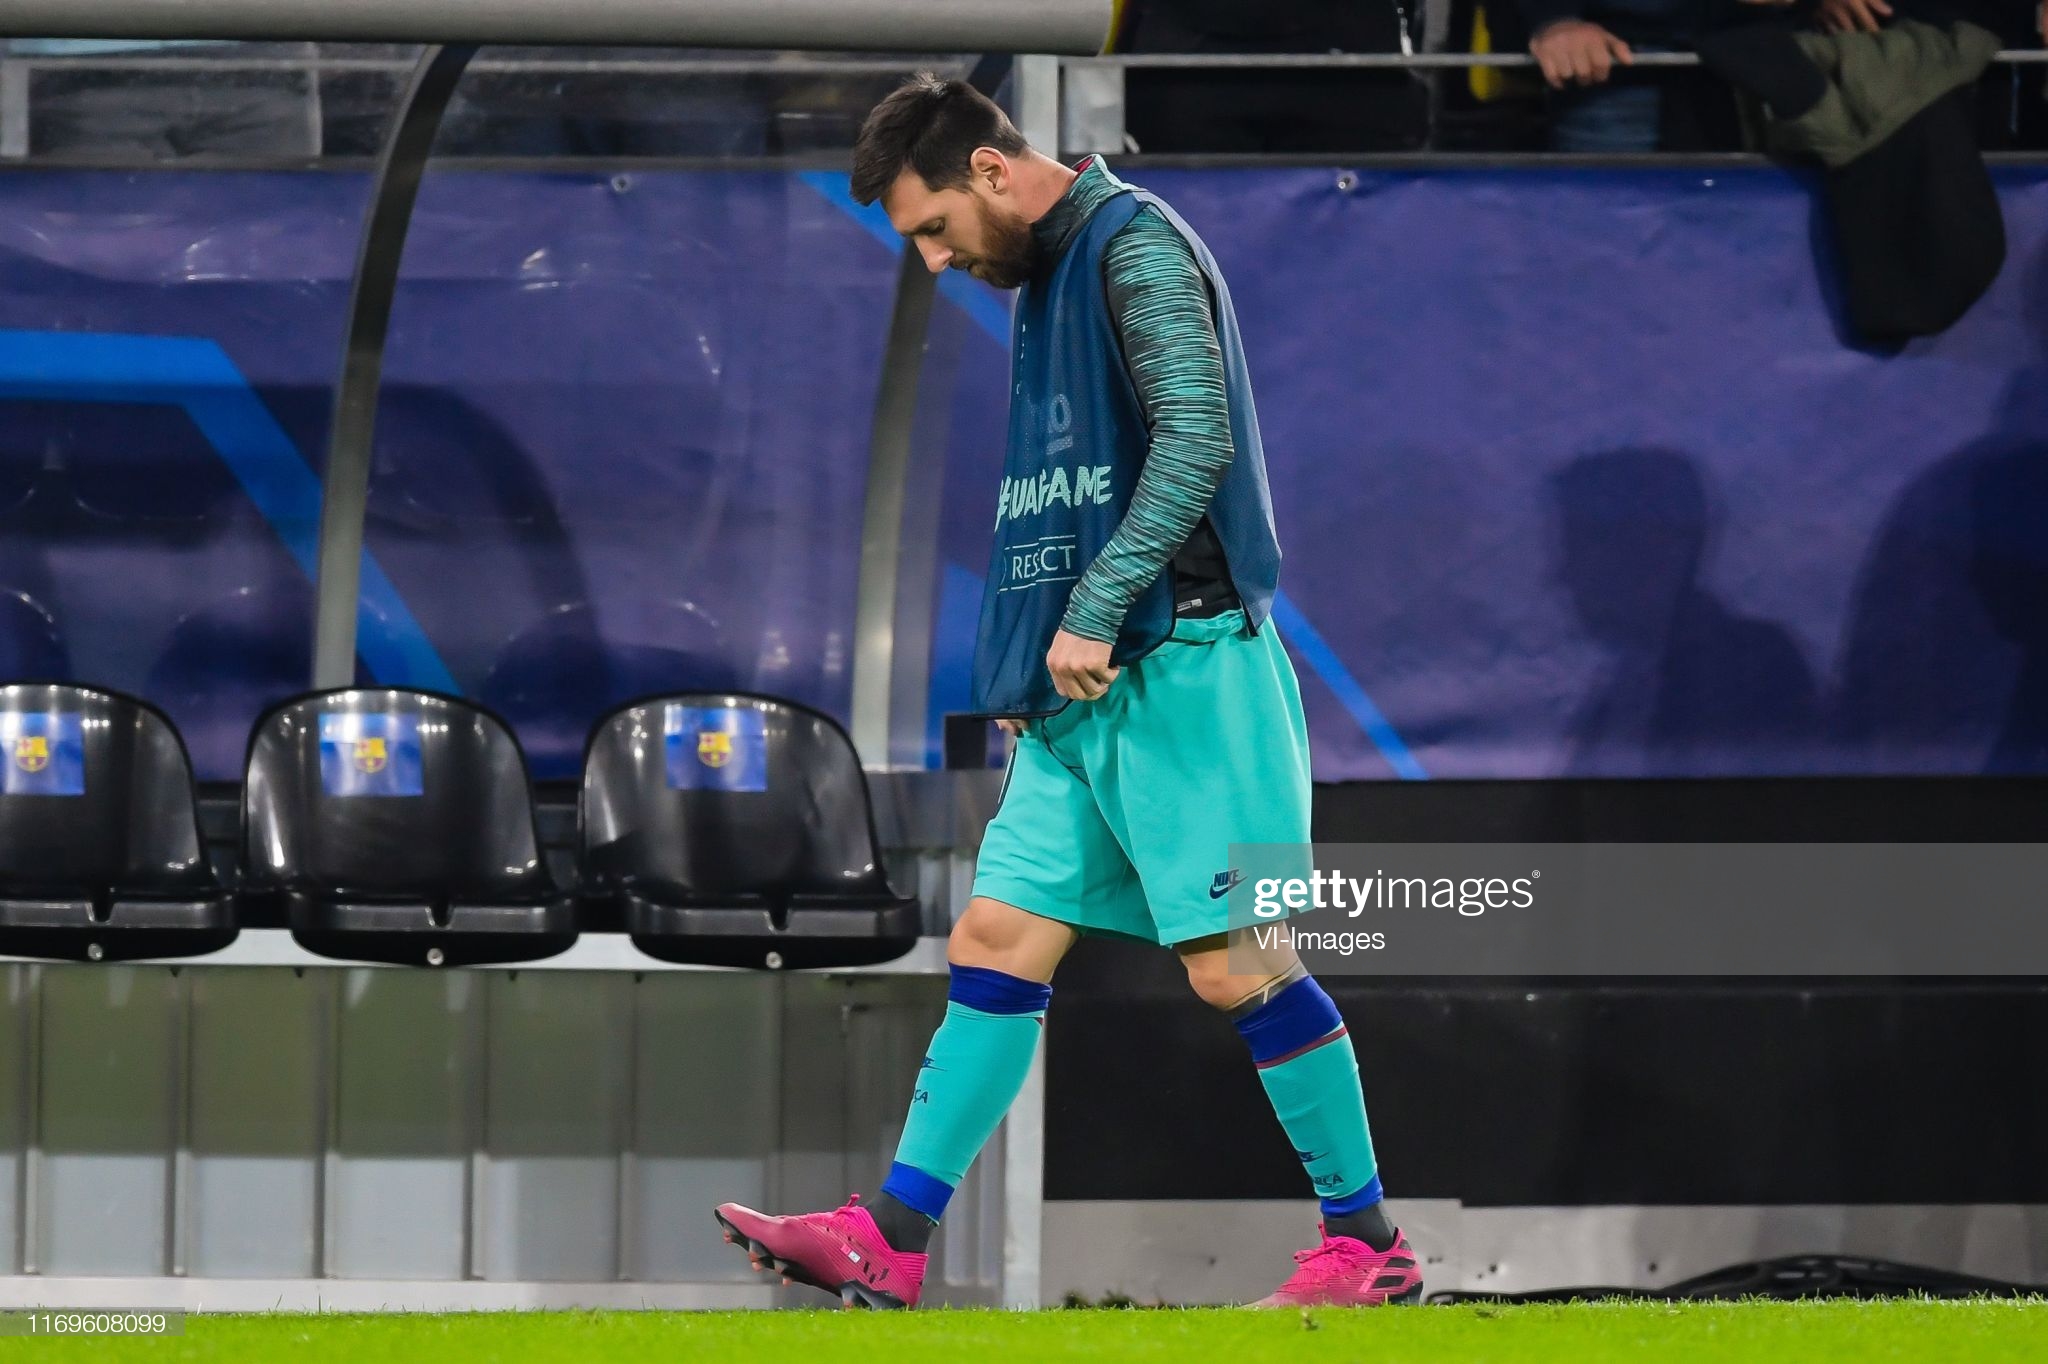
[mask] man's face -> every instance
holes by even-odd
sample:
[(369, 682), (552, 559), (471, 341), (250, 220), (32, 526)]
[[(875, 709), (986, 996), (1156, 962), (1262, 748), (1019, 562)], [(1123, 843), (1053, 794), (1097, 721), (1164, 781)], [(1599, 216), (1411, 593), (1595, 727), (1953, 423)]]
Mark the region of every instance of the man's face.
[(966, 186), (932, 189), (915, 170), (906, 168), (882, 198), (883, 207), (897, 231), (916, 244), (928, 268), (934, 273), (950, 268), (963, 270), (996, 288), (1017, 288), (1029, 278), (1037, 255), (1029, 223), (1016, 210), (1009, 189), (1009, 166), (999, 154), (984, 148), (975, 153), (974, 167)]

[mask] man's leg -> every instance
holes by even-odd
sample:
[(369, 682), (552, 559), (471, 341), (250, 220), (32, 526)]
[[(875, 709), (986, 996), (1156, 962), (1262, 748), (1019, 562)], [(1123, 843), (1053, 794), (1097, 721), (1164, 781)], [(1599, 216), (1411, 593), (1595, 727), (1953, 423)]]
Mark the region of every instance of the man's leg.
[(946, 1014), (926, 1050), (894, 1162), (874, 1204), (862, 1207), (857, 1198), (836, 1210), (787, 1216), (765, 1214), (740, 1204), (721, 1204), (714, 1213), (728, 1241), (745, 1246), (756, 1269), (772, 1268), (790, 1282), (801, 1282), (838, 1295), (847, 1306), (914, 1307), (921, 1295), (927, 1245), (952, 1193), (1017, 1096), (1039, 1044), (1053, 970), (1076, 937), (1074, 928), (979, 895), (956, 924), (949, 942), (950, 981)]
[(926, 1051), (895, 1159), (871, 1213), (891, 1247), (922, 1253), (951, 1196), (1021, 1089), (1038, 1047), (1054, 969), (1078, 936), (1070, 926), (986, 897), (976, 897), (954, 927), (949, 942), (950, 981), (946, 1014)]
[(1384, 1252), (1392, 1246), (1396, 1233), (1381, 1204), (1381, 1187), (1353, 1045), (1335, 1005), (1283, 941), (1261, 950), (1248, 929), (1195, 941), (1178, 948), (1193, 988), (1206, 1003), (1228, 1014), (1251, 1049), (1264, 1088), (1320, 1199), (1328, 1235), (1348, 1235)]
[(1230, 1016), (1249, 1046), (1264, 1088), (1320, 1199), (1325, 1229), (1321, 1246), (1297, 1256), (1298, 1272), (1259, 1306), (1360, 1305), (1417, 1301), (1423, 1288), (1419, 1264), (1401, 1232), (1387, 1219), (1353, 1046), (1335, 1005), (1285, 943), (1261, 950), (1248, 928), (1177, 945), (1197, 995)]
[(1309, 750), (1297, 679), (1272, 626), (1254, 635), (1235, 612), (1229, 616), (1178, 621), (1172, 638), (1119, 679), (1101, 706), (1117, 723), (1090, 755), (1090, 777), (1141, 878), (1159, 941), (1174, 944), (1201, 999), (1230, 1015), (1251, 1046), (1266, 1089), (1338, 1233), (1384, 1250), (1392, 1238), (1379, 1203), (1379, 1183), (1353, 1049), (1336, 1009), (1283, 940), (1262, 948), (1250, 928), (1232, 928), (1230, 887), (1274, 870), (1241, 861), (1245, 856), (1311, 859)]
[(1658, 150), (1664, 94), (1655, 74), (1641, 76), (1619, 73), (1604, 84), (1556, 93), (1551, 100), (1550, 150), (1563, 153), (1612, 155), (1649, 153)]
[(744, 1245), (757, 1267), (771, 1266), (786, 1276), (869, 1306), (912, 1306), (921, 1295), (926, 1246), (948, 1198), (1013, 1101), (1028, 1071), (1040, 1038), (1052, 973), (1081, 929), (1143, 936), (1150, 925), (1139, 880), (1098, 811), (1090, 785), (1054, 752), (1045, 725), (1035, 723), (1020, 737), (996, 817), (988, 826), (978, 855), (973, 896), (950, 936), (948, 1005), (919, 1073), (895, 1162), (875, 1203), (793, 1216), (773, 1216), (725, 1203), (715, 1213), (729, 1240)]
[(1039, 1043), (1053, 972), (1083, 928), (1140, 935), (1150, 928), (1141, 886), (1065, 741), (1088, 714), (1078, 705), (1052, 720), (1022, 726), (1001, 800), (978, 853), (973, 896), (949, 937), (950, 977), (946, 1014), (923, 1060), (900, 1145), (873, 1214), (892, 1245), (922, 1251), (956, 1186), (1019, 1092)]

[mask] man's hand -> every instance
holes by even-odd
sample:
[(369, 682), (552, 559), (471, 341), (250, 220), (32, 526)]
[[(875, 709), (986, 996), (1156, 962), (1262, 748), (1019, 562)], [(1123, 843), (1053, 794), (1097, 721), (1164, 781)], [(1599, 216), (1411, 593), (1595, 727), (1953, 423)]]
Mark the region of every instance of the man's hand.
[(1576, 19), (1565, 19), (1546, 26), (1531, 39), (1530, 48), (1551, 87), (1561, 89), (1573, 82), (1588, 85), (1606, 82), (1615, 65), (1633, 65), (1633, 53), (1628, 45), (1598, 24)]
[(1002, 718), (995, 721), (997, 726), (1004, 734), (1013, 738), (1022, 737), (1028, 722), (1022, 719), (1010, 718)]
[(1873, 33), (1879, 32), (1884, 20), (1894, 15), (1892, 7), (1886, 0), (1820, 0), (1816, 21), (1818, 27), (1824, 32), (1832, 34), (1845, 34), (1859, 31)]
[(1120, 670), (1110, 665), (1111, 644), (1086, 639), (1063, 630), (1057, 632), (1045, 661), (1060, 695), (1071, 700), (1092, 701), (1104, 695)]

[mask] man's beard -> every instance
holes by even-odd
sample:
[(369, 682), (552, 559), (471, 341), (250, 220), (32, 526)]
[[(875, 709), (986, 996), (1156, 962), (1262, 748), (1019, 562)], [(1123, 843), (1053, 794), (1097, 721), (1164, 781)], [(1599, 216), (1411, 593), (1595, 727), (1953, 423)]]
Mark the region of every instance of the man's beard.
[(1038, 260), (1038, 247), (1029, 224), (1012, 217), (996, 215), (977, 198), (975, 204), (987, 249), (980, 255), (969, 258), (964, 264), (956, 258), (955, 265), (994, 287), (1001, 289), (1018, 288), (1031, 277)]

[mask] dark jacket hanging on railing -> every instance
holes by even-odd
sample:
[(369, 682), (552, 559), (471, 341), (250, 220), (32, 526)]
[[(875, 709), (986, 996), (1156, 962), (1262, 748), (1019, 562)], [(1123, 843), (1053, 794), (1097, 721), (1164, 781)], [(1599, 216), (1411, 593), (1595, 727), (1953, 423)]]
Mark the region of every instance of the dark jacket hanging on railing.
[(1999, 203), (1975, 141), (1967, 104), (1968, 91), (2000, 47), (1999, 35), (1966, 21), (1940, 26), (1905, 19), (1874, 33), (1823, 34), (1762, 27), (1726, 32), (1701, 43), (1701, 57), (1714, 71), (1762, 101), (1767, 111), (1765, 146), (1775, 155), (1819, 161), (1849, 329), (1862, 340), (1886, 345), (1941, 332), (1959, 320), (1993, 282), (2004, 262), (2005, 240)]

